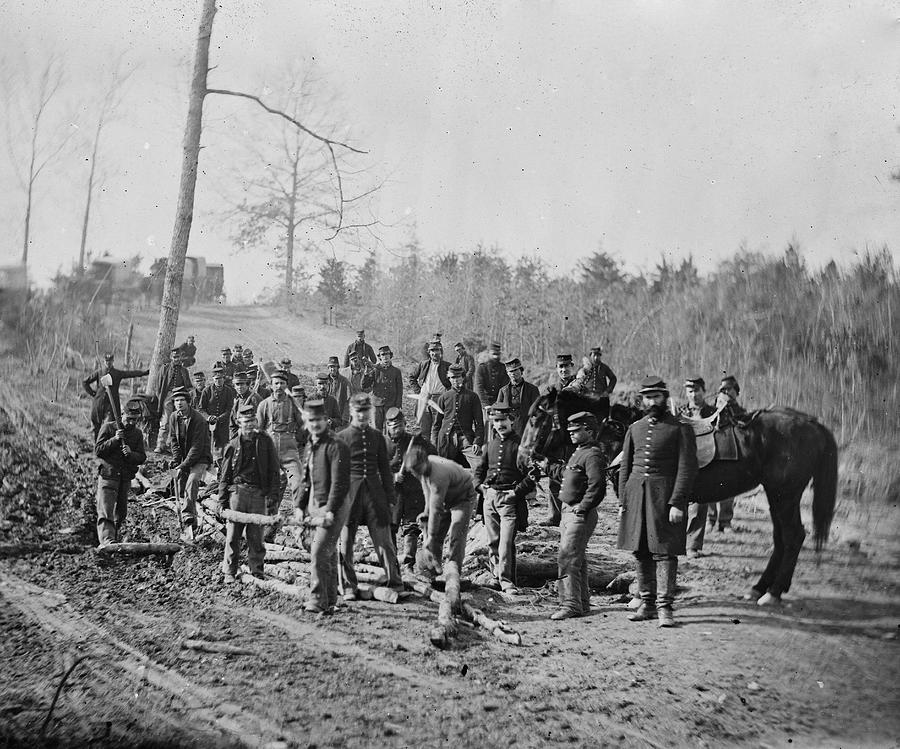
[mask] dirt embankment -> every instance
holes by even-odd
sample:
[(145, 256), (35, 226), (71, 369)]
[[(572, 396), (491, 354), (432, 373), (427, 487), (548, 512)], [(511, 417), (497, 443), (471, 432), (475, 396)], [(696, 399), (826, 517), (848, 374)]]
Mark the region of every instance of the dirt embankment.
[[(106, 562), (69, 531), (83, 520), (79, 504), (93, 501), (94, 462), (89, 454), (86, 402), (63, 406), (8, 396), (0, 410), (0, 466), (4, 469), (0, 537), (0, 738), (9, 746), (74, 745), (115, 746), (647, 746), (892, 746), (900, 732), (897, 690), (898, 567), (896, 508), (839, 504), (832, 542), (820, 559), (805, 548), (785, 607), (770, 612), (738, 599), (764, 566), (772, 531), (762, 494), (738, 499), (736, 522), (743, 532), (709, 537), (710, 557), (683, 562), (675, 630), (628, 622), (620, 595), (595, 588), (590, 616), (558, 623), (547, 619), (554, 608), (552, 570), (559, 532), (534, 525), (520, 537), (520, 550), (540, 573), (530, 578), (524, 595), (508, 601), (489, 589), (472, 589), (472, 600), (491, 615), (506, 620), (522, 634), (523, 646), (512, 647), (465, 627), (449, 651), (434, 650), (425, 637), (437, 614), (436, 605), (418, 598), (396, 605), (374, 602), (347, 603), (332, 619), (316, 619), (300, 611), (300, 600), (243, 586), (226, 587), (216, 575), (222, 548), (207, 541), (176, 554), (171, 564), (152, 560)], [(614, 549), (615, 505), (607, 498), (589, 552), (605, 577), (630, 566), (629, 558)], [(175, 515), (132, 499), (128, 531), (137, 539), (170, 541), (178, 535)], [(204, 653), (182, 647), (188, 638), (246, 646), (254, 655)], [(75, 664), (47, 720), (57, 686), (77, 657)], [(533, 521), (543, 518), (543, 508), (532, 507)]]

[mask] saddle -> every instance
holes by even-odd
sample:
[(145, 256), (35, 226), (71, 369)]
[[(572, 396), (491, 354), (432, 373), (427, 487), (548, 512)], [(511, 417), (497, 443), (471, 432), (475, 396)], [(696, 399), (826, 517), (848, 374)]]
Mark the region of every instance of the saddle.
[(728, 461), (737, 461), (741, 458), (734, 424), (722, 427), (716, 424), (718, 413), (710, 417), (701, 419), (683, 419), (683, 422), (688, 424), (693, 428), (696, 440), (698, 467), (702, 468), (710, 464), (713, 460)]

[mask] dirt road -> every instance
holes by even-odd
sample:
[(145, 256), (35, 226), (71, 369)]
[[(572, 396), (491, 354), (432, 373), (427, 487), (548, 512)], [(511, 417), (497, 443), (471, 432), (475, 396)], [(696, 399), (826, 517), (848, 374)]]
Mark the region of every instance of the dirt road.
[[(70, 529), (80, 521), (79, 502), (92, 502), (94, 474), (85, 433), (87, 402), (66, 406), (19, 398), (8, 384), (0, 383), (0, 632), (0, 746), (207, 746), (478, 747), (515, 746), (718, 747), (723, 746), (806, 747), (895, 746), (900, 735), (897, 641), (900, 555), (896, 506), (854, 506), (839, 501), (831, 542), (820, 559), (804, 548), (791, 593), (780, 610), (762, 609), (738, 598), (758, 575), (769, 551), (771, 527), (762, 493), (738, 499), (735, 521), (743, 532), (709, 537), (710, 557), (682, 562), (674, 630), (628, 621), (622, 597), (596, 585), (589, 617), (552, 622), (553, 583), (532, 575), (524, 595), (511, 600), (478, 586), (469, 591), (474, 603), (522, 633), (521, 647), (507, 646), (478, 630), (464, 628), (450, 650), (438, 652), (426, 639), (437, 605), (415, 597), (404, 603), (357, 602), (343, 605), (334, 617), (319, 620), (301, 611), (301, 599), (219, 581), (220, 547), (210, 540), (183, 549), (171, 561), (105, 561)], [(313, 361), (327, 354), (333, 331), (272, 321), (263, 309), (241, 313), (243, 329), (216, 334), (212, 314), (200, 308), (187, 317), (202, 346), (245, 340), (268, 356), (278, 353), (282, 334), (294, 360)], [(632, 567), (628, 556), (614, 549), (616, 514), (608, 497), (589, 550), (600, 582)], [(178, 534), (175, 516), (131, 498), (128, 527), (132, 540), (170, 541)], [(532, 525), (518, 544), (523, 558), (536, 570), (552, 568), (559, 531)], [(247, 646), (254, 655), (205, 654), (182, 646), (187, 638)], [(49, 714), (55, 692), (76, 658), (76, 663)], [(533, 522), (543, 518), (543, 508), (534, 506)]]

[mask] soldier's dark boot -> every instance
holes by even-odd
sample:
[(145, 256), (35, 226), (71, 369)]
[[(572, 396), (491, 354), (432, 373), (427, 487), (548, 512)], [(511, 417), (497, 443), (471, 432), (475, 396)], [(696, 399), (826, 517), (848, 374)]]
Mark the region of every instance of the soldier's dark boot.
[(657, 562), (657, 585), (658, 589), (657, 604), (659, 615), (658, 627), (675, 627), (673, 608), (676, 588), (678, 557), (670, 557)]
[(632, 621), (644, 621), (657, 618), (656, 600), (657, 590), (656, 564), (652, 557), (637, 558), (636, 581), (638, 586), (641, 604), (628, 618)]

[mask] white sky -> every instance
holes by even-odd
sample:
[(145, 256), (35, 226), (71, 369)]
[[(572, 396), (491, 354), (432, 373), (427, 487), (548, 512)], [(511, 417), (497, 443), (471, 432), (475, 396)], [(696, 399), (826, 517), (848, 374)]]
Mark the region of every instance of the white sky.
[[(885, 3), (777, 2), (468, 2), (237, 0), (221, 2), (214, 29), (210, 85), (256, 91), (291, 63), (312, 64), (336, 94), (355, 141), (370, 151), (375, 173), (391, 179), (378, 196), (379, 217), (406, 225), (382, 234), (394, 247), (414, 230), (429, 251), (497, 244), (510, 254), (537, 253), (565, 271), (601, 244), (633, 270), (650, 270), (663, 254), (677, 261), (691, 252), (704, 271), (745, 242), (752, 248), (777, 253), (796, 235), (809, 262), (850, 261), (856, 251), (888, 243), (900, 258), (900, 188), (889, 176), (900, 164), (897, 112), (900, 51), (896, 5)], [(0, 50), (6, 50), (3, 75), (17, 72), (25, 48), (37, 62), (52, 49), (68, 63), (67, 104), (97, 96), (105, 67), (123, 49), (140, 67), (104, 147), (103, 162), (111, 174), (95, 209), (91, 248), (153, 257), (167, 253), (174, 218), (189, 70), (201, 0), (114, 3), (97, 0), (0, 0)], [(215, 214), (231, 113), (266, 117), (247, 106), (210, 98), (191, 252), (225, 264), (231, 297), (247, 296), (261, 286), (265, 257), (233, 256), (227, 232)], [(86, 169), (83, 148), (40, 178), (30, 261), (35, 277), (45, 277), (77, 256)], [(0, 262), (15, 261), (21, 253), (23, 201), (1, 155)], [(89, 117), (74, 120), (88, 131)]]

